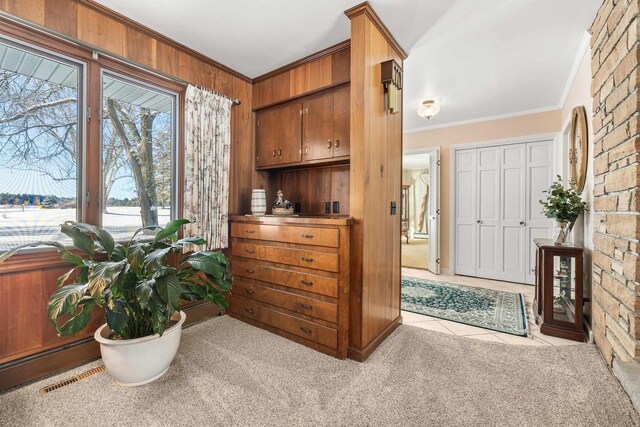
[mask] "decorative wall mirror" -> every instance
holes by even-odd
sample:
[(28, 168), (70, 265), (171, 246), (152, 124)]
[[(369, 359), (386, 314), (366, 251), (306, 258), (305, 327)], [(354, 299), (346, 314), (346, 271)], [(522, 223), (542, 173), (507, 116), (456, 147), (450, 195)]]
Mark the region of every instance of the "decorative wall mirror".
[(575, 182), (577, 192), (580, 193), (584, 190), (587, 169), (588, 153), (588, 131), (586, 113), (584, 106), (579, 106), (572, 109), (572, 117), (570, 130), (569, 153), (569, 167), (571, 179)]

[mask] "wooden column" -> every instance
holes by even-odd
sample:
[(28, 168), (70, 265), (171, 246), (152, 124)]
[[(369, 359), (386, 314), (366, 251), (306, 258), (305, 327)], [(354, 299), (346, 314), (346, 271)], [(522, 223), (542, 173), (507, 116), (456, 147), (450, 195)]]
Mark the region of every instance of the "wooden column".
[[(402, 150), (402, 110), (397, 114), (390, 114), (384, 110), (383, 86), (381, 82), (381, 63), (392, 58), (401, 65), (407, 56), (377, 15), (369, 3), (365, 2), (344, 12), (351, 20), (351, 110), (350, 133), (351, 146), (350, 177), (350, 213), (355, 220), (351, 235), (350, 346), (348, 356), (356, 360), (365, 360), (373, 351), (402, 321), (400, 314), (400, 233)], [(390, 206), (393, 201), (396, 205), (396, 214), (392, 215)]]

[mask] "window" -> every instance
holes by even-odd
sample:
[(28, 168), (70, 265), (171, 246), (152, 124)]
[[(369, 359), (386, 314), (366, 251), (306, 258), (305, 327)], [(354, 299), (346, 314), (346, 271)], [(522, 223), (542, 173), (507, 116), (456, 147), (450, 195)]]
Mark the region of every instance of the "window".
[(174, 191), (175, 172), (174, 161), (177, 94), (143, 84), (105, 71), (102, 78), (103, 117), (102, 126), (102, 226), (120, 240), (128, 238), (141, 226), (165, 225), (171, 218), (175, 202)]
[(58, 225), (66, 220), (81, 220), (79, 177), (82, 142), (81, 109), (83, 65), (49, 54), (28, 48), (0, 39), (0, 251), (39, 240), (62, 240)]

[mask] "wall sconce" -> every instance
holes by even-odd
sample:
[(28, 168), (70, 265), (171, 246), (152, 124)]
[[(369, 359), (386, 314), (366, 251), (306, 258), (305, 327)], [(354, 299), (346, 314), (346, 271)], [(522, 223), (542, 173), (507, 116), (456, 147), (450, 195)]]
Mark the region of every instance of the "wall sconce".
[(440, 107), (435, 100), (427, 100), (422, 103), (422, 105), (417, 108), (417, 114), (422, 117), (428, 120), (432, 117), (439, 113)]
[(381, 81), (384, 87), (384, 110), (388, 111), (392, 114), (397, 114), (400, 110), (400, 92), (402, 89), (402, 77), (403, 72), (400, 66), (392, 59), (381, 64)]

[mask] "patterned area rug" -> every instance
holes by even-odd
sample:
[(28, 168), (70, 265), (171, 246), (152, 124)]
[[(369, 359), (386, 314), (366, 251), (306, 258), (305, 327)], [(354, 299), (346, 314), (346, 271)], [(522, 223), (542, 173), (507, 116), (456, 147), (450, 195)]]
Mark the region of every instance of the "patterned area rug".
[(406, 277), (402, 277), (402, 309), (408, 311), (506, 333), (522, 336), (527, 336), (526, 313), (522, 294), (436, 281)]

